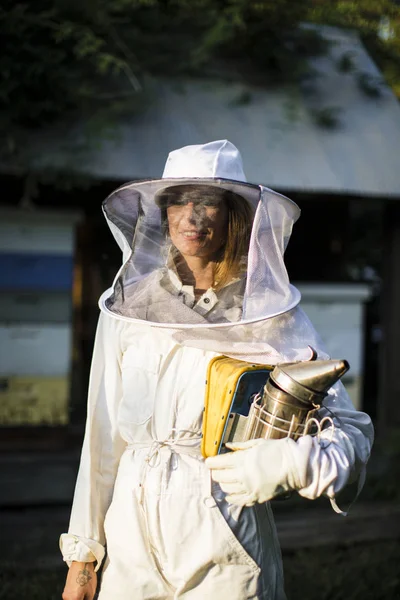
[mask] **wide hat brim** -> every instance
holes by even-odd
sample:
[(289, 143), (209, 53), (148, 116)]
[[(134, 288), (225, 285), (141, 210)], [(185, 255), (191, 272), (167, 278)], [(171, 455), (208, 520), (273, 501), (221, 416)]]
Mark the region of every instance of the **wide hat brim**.
[[(143, 202), (149, 201), (153, 201), (154, 197), (166, 189), (174, 186), (199, 184), (221, 188), (231, 191), (243, 197), (250, 202), (252, 206), (256, 207), (260, 199), (261, 191), (260, 186), (250, 183), (220, 178), (164, 178), (160, 179), (154, 179), (138, 180), (125, 184), (113, 193), (124, 190), (133, 193), (138, 193), (141, 197)], [(113, 195), (112, 193), (104, 202), (106, 206)]]
[(185, 177), (183, 178), (169, 178), (138, 180), (124, 184), (112, 192), (103, 202), (103, 210), (108, 222), (113, 222), (125, 238), (130, 248), (132, 242), (136, 223), (142, 210), (151, 221), (159, 210), (157, 203), (157, 196), (165, 190), (174, 186), (189, 185), (205, 185), (232, 191), (245, 199), (256, 209), (264, 193), (285, 205), (294, 223), (300, 215), (300, 210), (296, 203), (275, 191), (263, 186), (240, 181), (222, 178), (201, 178)]
[(295, 222), (300, 214), (300, 210), (297, 204), (289, 198), (265, 186), (234, 180), (222, 178), (186, 178), (169, 178), (137, 180), (122, 185), (108, 196), (103, 203), (104, 208), (111, 205), (114, 196), (120, 192), (129, 195), (129, 193), (138, 194), (141, 198), (144, 205), (149, 204), (153, 204), (155, 196), (159, 194), (164, 190), (174, 186), (199, 184), (221, 188), (231, 191), (243, 197), (250, 202), (253, 207), (256, 208), (261, 197), (262, 190), (268, 190), (269, 193), (276, 196), (289, 205)]

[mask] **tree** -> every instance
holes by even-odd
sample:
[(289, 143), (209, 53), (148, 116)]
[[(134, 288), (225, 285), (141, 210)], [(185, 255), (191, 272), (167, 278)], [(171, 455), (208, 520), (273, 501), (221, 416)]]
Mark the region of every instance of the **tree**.
[[(395, 88), (400, 80), (400, 8), (388, 0), (340, 0), (144, 0), (37, 0), (33, 3), (6, 0), (0, 10), (0, 31), (3, 44), (0, 59), (1, 86), (0, 99), (0, 130), (5, 141), (0, 156), (1, 162), (23, 172), (30, 165), (23, 149), (27, 131), (56, 122), (81, 120), (90, 131), (99, 132), (128, 108), (130, 112), (146, 101), (147, 78), (157, 76), (195, 76), (238, 77), (259, 85), (268, 82), (298, 82), (309, 72), (308, 57), (326, 51), (326, 44), (317, 32), (299, 27), (302, 21), (325, 22), (358, 29), (384, 64), (388, 78)], [(382, 17), (389, 19), (389, 37), (385, 40), (377, 38), (377, 34), (382, 26)]]
[[(309, 19), (317, 23), (325, 23), (345, 28), (350, 28), (358, 31), (364, 43), (382, 71), (386, 81), (393, 89), (400, 100), (400, 3), (392, 0), (315, 0), (314, 5), (309, 14)], [(368, 85), (365, 90), (368, 94)], [(373, 88), (369, 92), (374, 93)]]

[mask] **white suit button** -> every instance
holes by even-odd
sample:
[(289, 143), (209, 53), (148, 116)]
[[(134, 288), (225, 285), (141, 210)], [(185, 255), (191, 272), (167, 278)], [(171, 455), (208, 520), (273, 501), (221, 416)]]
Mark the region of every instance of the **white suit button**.
[(217, 505), (213, 497), (209, 496), (211, 497), (207, 497), (204, 499), (204, 503), (206, 507), (211, 508)]

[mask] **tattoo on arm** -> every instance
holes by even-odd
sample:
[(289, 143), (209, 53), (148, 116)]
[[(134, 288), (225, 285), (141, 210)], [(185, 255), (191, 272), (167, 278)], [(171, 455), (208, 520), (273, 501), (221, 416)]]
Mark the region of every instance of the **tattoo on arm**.
[(79, 585), (83, 587), (85, 585), (89, 583), (89, 582), (92, 578), (90, 571), (86, 568), (88, 563), (85, 563), (83, 570), (79, 571), (78, 574), (76, 581)]

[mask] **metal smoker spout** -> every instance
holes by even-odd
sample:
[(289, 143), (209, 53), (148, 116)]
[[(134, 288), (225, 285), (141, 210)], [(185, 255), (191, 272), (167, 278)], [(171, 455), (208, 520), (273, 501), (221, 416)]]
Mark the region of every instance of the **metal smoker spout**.
[(292, 363), (283, 363), (275, 367), (270, 376), (271, 382), (277, 387), (300, 401), (316, 404), (320, 404), (330, 388), (349, 370), (349, 363), (345, 360), (312, 360)]
[(318, 410), (329, 390), (344, 374), (350, 368), (347, 360), (316, 360), (316, 353), (313, 349), (311, 360), (306, 361), (278, 364), (272, 371), (261, 396), (254, 400), (250, 410), (245, 435), (247, 439), (259, 438), (270, 439), (277, 439), (285, 437), (291, 437), (295, 439), (312, 431), (309, 426), (319, 421)]

